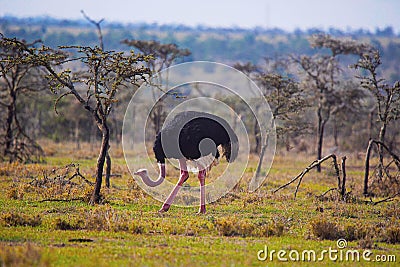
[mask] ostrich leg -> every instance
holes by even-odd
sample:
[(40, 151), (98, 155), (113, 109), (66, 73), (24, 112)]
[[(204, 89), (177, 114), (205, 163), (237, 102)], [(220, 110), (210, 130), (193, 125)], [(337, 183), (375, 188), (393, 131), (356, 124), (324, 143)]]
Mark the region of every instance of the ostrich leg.
[(167, 212), (169, 210), (170, 206), (171, 205), (179, 190), (182, 186), (184, 182), (188, 179), (189, 175), (187, 168), (186, 160), (184, 159), (179, 159), (180, 175), (180, 177), (177, 184), (175, 186), (159, 211), (159, 213)]
[(197, 165), (199, 170), (198, 177), (200, 184), (200, 206), (198, 214), (204, 214), (206, 213), (205, 198), (205, 183), (206, 171), (206, 167), (199, 163)]

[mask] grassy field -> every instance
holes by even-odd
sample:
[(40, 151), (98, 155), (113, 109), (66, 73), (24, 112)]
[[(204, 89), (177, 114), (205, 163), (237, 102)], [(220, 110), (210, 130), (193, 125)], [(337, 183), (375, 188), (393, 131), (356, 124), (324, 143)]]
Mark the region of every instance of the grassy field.
[[(315, 261), (302, 261), (301, 257), (304, 250), (316, 251), (316, 261), (323, 265), (366, 266), (375, 264), (396, 266), (400, 260), (400, 214), (399, 199), (374, 205), (361, 196), (362, 162), (349, 156), (347, 164), (348, 186), (350, 193), (346, 201), (342, 201), (334, 190), (322, 197), (317, 197), (330, 188), (335, 187), (337, 183), (330, 162), (325, 165), (321, 174), (312, 171), (305, 176), (296, 199), (292, 196), (295, 184), (272, 195), (271, 190), (287, 182), (305, 168), (313, 160), (309, 155), (276, 156), (271, 171), (264, 185), (255, 194), (246, 192), (247, 185), (257, 162), (253, 158), (239, 185), (232, 191), (218, 201), (208, 205), (207, 215), (196, 215), (197, 208), (172, 207), (163, 217), (156, 212), (162, 204), (143, 193), (128, 173), (121, 150), (113, 151), (113, 173), (121, 176), (112, 177), (110, 189), (103, 188), (104, 205), (88, 206), (87, 200), (91, 187), (78, 176), (68, 180), (76, 171), (76, 167), (64, 168), (71, 163), (79, 164), (79, 172), (89, 180), (93, 181), (96, 151), (84, 145), (78, 152), (73, 145), (46, 144), (45, 148), (48, 155), (44, 164), (0, 164), (0, 266), (272, 266), (284, 263), (278, 259), (278, 251), (282, 249), (280, 256), (288, 260), (287, 265), (315, 265)], [(360, 260), (346, 260), (345, 254), (350, 250), (359, 252)], [(348, 240), (345, 248), (338, 248), (336, 241), (341, 238)], [(323, 250), (337, 250), (338, 259), (334, 260), (336, 254), (321, 254)], [(372, 251), (365, 260), (362, 253)], [(265, 247), (269, 256), (263, 261), (259, 259), (265, 257)]]

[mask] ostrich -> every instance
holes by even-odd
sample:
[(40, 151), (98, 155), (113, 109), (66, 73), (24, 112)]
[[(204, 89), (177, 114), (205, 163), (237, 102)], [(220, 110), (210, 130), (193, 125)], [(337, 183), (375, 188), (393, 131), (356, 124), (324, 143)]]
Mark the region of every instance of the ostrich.
[[(169, 122), (165, 126), (157, 135), (154, 144), (153, 149), (159, 168), (160, 174), (157, 180), (151, 180), (146, 169), (140, 169), (133, 174), (140, 176), (145, 184), (151, 187), (159, 186), (164, 180), (166, 175), (165, 166), (165, 158), (172, 158), (179, 159), (180, 176), (178, 181), (159, 211), (160, 214), (168, 211), (180, 188), (189, 177), (186, 160), (195, 160), (198, 170), (198, 177), (200, 184), (200, 204), (199, 213), (206, 213), (205, 200), (205, 179), (206, 173), (218, 159), (220, 155), (217, 147), (220, 145), (222, 149), (222, 153), (228, 162), (233, 162), (237, 156), (239, 147), (237, 136), (227, 122), (223, 119), (214, 115), (202, 112), (188, 111), (179, 113)], [(212, 155), (214, 158), (213, 164), (207, 166), (198, 159)]]

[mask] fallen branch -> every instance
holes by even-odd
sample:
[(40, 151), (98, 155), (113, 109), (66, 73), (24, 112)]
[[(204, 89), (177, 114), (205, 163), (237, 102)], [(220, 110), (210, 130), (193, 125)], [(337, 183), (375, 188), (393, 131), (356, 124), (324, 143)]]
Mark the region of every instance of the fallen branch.
[(79, 168), (79, 164), (70, 163), (72, 164), (68, 165), (67, 164), (67, 168), (71, 166), (71, 167), (75, 167), (75, 173), (67, 180), (70, 181), (74, 178), (78, 176), (89, 185), (92, 186), (93, 186), (93, 183), (86, 179), (80, 172)]
[(37, 201), (41, 203), (42, 202), (64, 202), (79, 201), (84, 201), (86, 200), (82, 197), (80, 198), (64, 199), (44, 199)]
[(63, 167), (55, 168), (50, 171), (43, 171), (42, 178), (36, 177), (27, 184), (35, 188), (36, 193), (42, 196), (39, 202), (54, 201), (64, 202), (75, 201), (85, 201), (86, 197), (86, 189), (94, 184), (88, 180), (80, 173), (79, 164), (72, 163)]
[(326, 194), (330, 192), (335, 190), (338, 191), (338, 189), (336, 188), (331, 188), (329, 189), (322, 194), (316, 197), (320, 198), (324, 197)]
[(400, 195), (400, 192), (397, 193), (391, 196), (376, 202), (372, 201), (372, 199), (369, 200), (371, 201), (366, 201), (367, 205), (368, 204), (376, 205), (384, 202), (388, 202), (391, 201), (396, 197)]
[[(88, 180), (80, 173), (79, 164), (72, 163), (60, 168), (54, 169), (49, 174), (44, 171), (43, 172), (43, 179), (40, 179), (34, 178), (29, 184), (36, 187), (42, 187), (46, 185), (53, 184), (57, 183), (63, 185), (63, 186), (68, 184), (76, 186), (79, 185), (71, 181), (75, 178), (79, 177), (87, 184), (91, 186), (94, 184)], [(69, 169), (74, 167), (74, 172), (72, 175), (69, 173), (73, 172)], [(66, 171), (62, 172), (61, 171), (65, 169), (65, 170)]]
[(333, 162), (335, 169), (338, 181), (338, 189), (340, 189), (341, 182), (340, 179), (340, 173), (339, 168), (337, 162), (337, 158), (335, 154), (331, 154), (319, 160), (316, 160), (313, 162), (307, 167), (299, 174), (297, 176), (287, 183), (279, 187), (272, 192), (275, 193), (280, 190), (286, 187), (294, 182), (299, 179), (299, 181), (296, 187), (295, 193), (294, 194), (294, 198), (296, 198), (297, 194), (299, 188), (303, 178), (309, 171), (318, 166), (325, 161), (331, 158)]

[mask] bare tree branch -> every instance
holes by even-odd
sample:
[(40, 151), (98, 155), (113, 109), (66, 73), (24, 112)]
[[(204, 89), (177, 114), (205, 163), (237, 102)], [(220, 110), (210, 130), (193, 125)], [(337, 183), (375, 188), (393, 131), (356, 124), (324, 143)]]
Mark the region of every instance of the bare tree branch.
[(100, 47), (103, 51), (104, 49), (103, 37), (101, 29), (101, 24), (104, 20), (104, 18), (103, 18), (97, 22), (93, 20), (88, 16), (86, 14), (82, 9), (81, 12), (85, 19), (96, 26), (98, 33), (99, 42), (100, 46)]
[(291, 184), (297, 180), (299, 180), (298, 185), (297, 183), (296, 189), (294, 194), (294, 198), (296, 198), (297, 193), (303, 178), (309, 171), (318, 166), (328, 159), (332, 158), (338, 181), (338, 189), (340, 189), (340, 173), (339, 168), (337, 162), (337, 158), (335, 154), (331, 154), (319, 160), (316, 160), (313, 162), (300, 173), (290, 181), (274, 190), (271, 192), (275, 193)]

